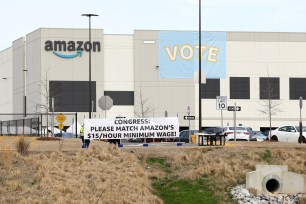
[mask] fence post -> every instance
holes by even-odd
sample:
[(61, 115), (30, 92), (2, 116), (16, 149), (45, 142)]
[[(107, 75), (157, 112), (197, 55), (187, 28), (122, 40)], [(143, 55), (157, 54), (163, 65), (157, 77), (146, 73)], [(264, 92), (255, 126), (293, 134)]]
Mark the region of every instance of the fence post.
[[(36, 136), (38, 136), (39, 135), (40, 136), (40, 132), (41, 132), (40, 126), (39, 126), (40, 125), (40, 120), (38, 115), (38, 124), (37, 124), (37, 130), (38, 130), (38, 132), (36, 131)], [(38, 133), (38, 134), (37, 134)]]
[(16, 123), (15, 129), (16, 133), (15, 131), (17, 137), (18, 133), (18, 121), (16, 120), (15, 119)]
[(23, 119), (23, 137), (25, 134), (24, 130), (25, 126), (25, 119)]
[(42, 112), (41, 115), (41, 122), (40, 120), (41, 126), (41, 135), (40, 135), (42, 138), (42, 120), (43, 122), (42, 117)]
[(78, 134), (77, 129), (77, 111), (75, 114), (75, 121), (76, 125), (75, 129), (76, 133), (76, 139)]

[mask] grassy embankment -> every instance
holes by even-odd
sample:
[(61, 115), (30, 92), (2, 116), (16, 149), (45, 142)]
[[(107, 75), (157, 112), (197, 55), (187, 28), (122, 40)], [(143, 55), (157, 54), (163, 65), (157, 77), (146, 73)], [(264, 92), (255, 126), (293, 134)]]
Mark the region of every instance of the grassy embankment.
[[(163, 199), (164, 203), (186, 203), (190, 204), (195, 203), (236, 203), (230, 198), (229, 191), (230, 188), (241, 184), (245, 184), (246, 173), (255, 170), (256, 164), (280, 165), (288, 165), (289, 171), (300, 173), (306, 175), (306, 150), (305, 145), (301, 146), (291, 146), (277, 147), (277, 145), (268, 143), (261, 143), (260, 146), (251, 146), (247, 143), (240, 143), (240, 145), (232, 145), (228, 147), (219, 147), (191, 148), (155, 149), (149, 149), (138, 154), (138, 157), (147, 171), (157, 195)], [(306, 203), (306, 197), (304, 197), (302, 203)]]
[[(103, 142), (93, 142), (89, 149), (80, 149), (78, 140), (73, 144), (69, 144), (70, 140), (65, 140), (64, 143), (45, 141), (43, 148), (37, 148), (41, 143), (36, 143), (37, 147), (35, 151), (30, 147), (30, 151), (25, 154), (20, 154), (15, 151), (0, 152), (0, 203), (109, 203), (113, 204), (120, 203), (197, 203), (236, 203), (229, 197), (229, 188), (245, 183), (245, 173), (255, 170), (256, 164), (288, 165), (290, 171), (306, 175), (306, 145), (284, 145), (280, 143), (245, 143), (229, 144), (224, 147), (177, 147), (173, 146), (161, 147), (137, 148), (124, 147), (120, 149)], [(46, 152), (46, 148), (51, 149)]]

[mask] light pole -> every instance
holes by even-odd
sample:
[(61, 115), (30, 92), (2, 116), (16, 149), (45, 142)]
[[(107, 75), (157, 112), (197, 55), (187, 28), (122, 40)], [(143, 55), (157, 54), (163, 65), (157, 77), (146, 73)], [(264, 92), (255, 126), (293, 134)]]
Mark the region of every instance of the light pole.
[(27, 94), (27, 86), (26, 88), (27, 84), (27, 71), (29, 70), (25, 69), (23, 70), (24, 74), (24, 117), (28, 116), (27, 115), (27, 98), (26, 100), (27, 96), (26, 96)]
[[(91, 52), (92, 46), (89, 50), (89, 118), (91, 119), (92, 100), (91, 89)], [(91, 45), (91, 17), (94, 16), (99, 16), (96, 14), (83, 14), (80, 16), (84, 16), (89, 18), (89, 42)]]
[(302, 113), (301, 113), (303, 106), (303, 98), (301, 97), (300, 96), (299, 101), (300, 112), (300, 116), (299, 127), (300, 131), (298, 132), (300, 132), (299, 136), (300, 134), (298, 141), (300, 144), (303, 142), (303, 135), (302, 131), (303, 133), (302, 120)]
[(201, 91), (201, 61), (202, 56), (201, 47), (201, 0), (199, 0), (199, 133), (202, 132), (202, 108)]

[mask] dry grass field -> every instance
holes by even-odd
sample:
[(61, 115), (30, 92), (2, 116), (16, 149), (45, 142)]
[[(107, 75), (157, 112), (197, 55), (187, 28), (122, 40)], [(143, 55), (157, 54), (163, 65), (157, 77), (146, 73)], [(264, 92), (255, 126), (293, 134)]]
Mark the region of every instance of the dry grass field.
[(274, 142), (234, 142), (228, 143), (224, 146), (204, 146), (177, 147), (173, 144), (168, 146), (130, 147), (118, 148), (105, 142), (97, 141), (92, 141), (89, 149), (81, 149), (81, 143), (79, 139), (66, 139), (62, 141), (38, 141), (31, 138), (26, 139), (30, 142), (29, 153), (22, 155), (16, 151), (17, 139), (0, 137), (0, 191), (0, 203), (103, 203), (164, 203), (152, 186), (152, 182), (168, 179), (181, 179), (194, 180), (205, 178), (206, 185), (212, 190), (219, 203), (228, 203), (228, 188), (245, 183), (245, 176), (247, 172), (255, 170), (256, 164), (288, 165), (289, 171), (306, 175), (306, 144), (290, 144)]
[[(19, 203), (30, 204), (40, 203), (44, 204), (49, 203), (106, 203), (112, 204), (117, 203), (162, 203), (162, 201), (156, 196), (153, 193), (148, 175), (140, 164), (135, 156), (126, 152), (120, 150), (116, 147), (104, 142), (93, 142), (92, 146), (88, 149), (80, 149), (81, 141), (72, 139), (66, 140), (61, 144), (57, 141), (36, 141), (36, 148), (41, 150), (31, 151), (31, 147), (27, 155), (22, 155), (15, 151), (2, 151), (0, 154), (0, 203)], [(65, 149), (65, 151), (59, 151), (61, 145), (61, 149)]]
[[(220, 203), (228, 203), (228, 193), (230, 188), (239, 184), (245, 184), (246, 173), (255, 170), (256, 164), (283, 165), (288, 165), (289, 170), (306, 176), (306, 144), (290, 144), (275, 142), (228, 142), (226, 146), (200, 147), (183, 147), (185, 148), (171, 147), (153, 148), (132, 150), (142, 162), (143, 166), (146, 167), (151, 179), (165, 180), (167, 177), (194, 180), (202, 178), (206, 178), (207, 184), (214, 193)], [(169, 164), (170, 169), (168, 169), (169, 174), (157, 165), (149, 165), (145, 162), (149, 157), (160, 158), (167, 158), (166, 160)], [(302, 203), (306, 203), (306, 195), (304, 195)]]

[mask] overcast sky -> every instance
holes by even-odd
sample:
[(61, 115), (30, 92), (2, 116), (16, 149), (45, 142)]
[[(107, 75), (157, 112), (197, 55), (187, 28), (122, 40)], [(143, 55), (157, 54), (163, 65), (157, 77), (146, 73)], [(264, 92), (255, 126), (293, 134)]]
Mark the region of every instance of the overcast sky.
[[(0, 51), (11, 46), (13, 41), (39, 28), (88, 28), (88, 19), (80, 16), (83, 13), (92, 13), (100, 15), (92, 18), (92, 28), (97, 28), (104, 29), (105, 34), (132, 34), (134, 29), (163, 30), (198, 30), (198, 12), (199, 0), (9, 0), (2, 0), (0, 10), (1, 27), (0, 38)], [(202, 0), (202, 31), (248, 31), (271, 32), (306, 32), (306, 0)]]

